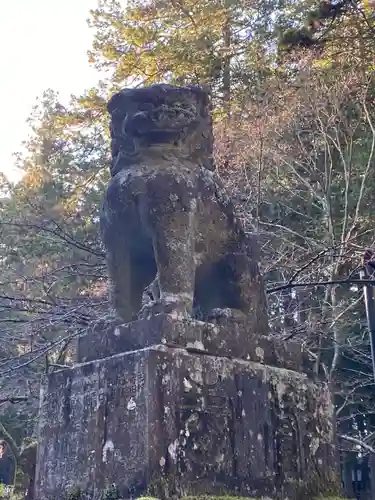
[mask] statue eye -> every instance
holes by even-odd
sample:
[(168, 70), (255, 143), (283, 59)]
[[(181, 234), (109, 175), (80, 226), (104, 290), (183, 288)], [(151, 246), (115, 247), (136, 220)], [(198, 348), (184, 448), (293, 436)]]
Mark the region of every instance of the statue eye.
[(126, 155), (134, 156), (138, 153), (138, 149), (136, 140), (135, 139), (128, 136), (124, 139), (124, 140), (122, 144), (123, 146), (123, 150)]
[(147, 112), (147, 113), (152, 111), (154, 107), (151, 103), (141, 103), (139, 106), (138, 110), (143, 112)]
[(126, 128), (128, 120), (128, 113), (126, 113), (124, 117), (122, 119), (122, 124), (121, 128), (122, 136), (126, 136)]

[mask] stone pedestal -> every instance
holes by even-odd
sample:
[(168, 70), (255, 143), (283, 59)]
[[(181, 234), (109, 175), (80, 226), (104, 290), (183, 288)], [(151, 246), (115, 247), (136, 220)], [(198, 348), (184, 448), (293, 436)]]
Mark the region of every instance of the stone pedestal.
[[(102, 352), (106, 357), (100, 359), (96, 337), (81, 339), (80, 350), (81, 363), (73, 368), (51, 373), (44, 382), (41, 397), (39, 443), (36, 485), (36, 498), (46, 500), (65, 500), (72, 492), (80, 498), (101, 499), (111, 485), (115, 485), (121, 498), (131, 498), (149, 492), (162, 499), (200, 493), (213, 494), (228, 493), (256, 497), (266, 495), (272, 498), (307, 499), (320, 492), (327, 492), (333, 485), (335, 473), (333, 418), (330, 394), (326, 385), (315, 383), (305, 374), (282, 367), (291, 365), (292, 361), (267, 351), (271, 341), (249, 348), (248, 360), (212, 354), (160, 343), (134, 351), (120, 352), (116, 349), (126, 350), (126, 342), (136, 342), (137, 337), (144, 340), (153, 332), (162, 342), (163, 335), (181, 329), (181, 339), (187, 327), (168, 317), (159, 317), (146, 323), (136, 322), (106, 336)], [(272, 367), (250, 359), (258, 356), (260, 362), (273, 355), (279, 366)], [(190, 323), (191, 337), (202, 335), (202, 325)], [(295, 357), (295, 363), (301, 363), (301, 358)]]
[(108, 357), (120, 352), (124, 353), (160, 344), (169, 347), (177, 347), (186, 348), (189, 352), (204, 353), (232, 358), (237, 358), (290, 369), (310, 373), (311, 369), (310, 363), (302, 349), (301, 344), (296, 342), (285, 342), (273, 336), (268, 336), (251, 330), (248, 325), (241, 323), (235, 323), (229, 319), (222, 319), (219, 324), (215, 323), (207, 323), (191, 319), (182, 320), (170, 314), (160, 314), (149, 320), (138, 320), (127, 324), (105, 323), (94, 326), (91, 331), (78, 339), (77, 354), (77, 362), (80, 363)]

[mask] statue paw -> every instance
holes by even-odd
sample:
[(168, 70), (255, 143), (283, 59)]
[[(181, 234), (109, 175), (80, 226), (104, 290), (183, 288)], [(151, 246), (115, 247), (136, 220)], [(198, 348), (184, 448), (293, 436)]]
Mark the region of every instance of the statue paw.
[(246, 322), (246, 318), (247, 318), (246, 314), (241, 311), (241, 310), (229, 308), (214, 308), (208, 315), (207, 320), (210, 322), (214, 322), (220, 324), (222, 324), (228, 321), (235, 322), (242, 322), (242, 323)]
[(96, 330), (100, 329), (104, 330), (113, 329), (117, 326), (124, 323), (119, 317), (116, 313), (111, 311), (110, 313), (102, 316), (92, 323), (91, 328), (92, 330)]
[(167, 314), (176, 315), (176, 318), (185, 318), (190, 317), (186, 304), (186, 302), (178, 297), (175, 297), (172, 299), (168, 297), (164, 297), (155, 301), (151, 301), (143, 306), (138, 316), (139, 319), (149, 319), (153, 316), (164, 313)]

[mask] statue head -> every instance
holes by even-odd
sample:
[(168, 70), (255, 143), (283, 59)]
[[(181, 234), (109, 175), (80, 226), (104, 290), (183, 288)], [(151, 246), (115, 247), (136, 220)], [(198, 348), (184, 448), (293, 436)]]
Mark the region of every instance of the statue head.
[(131, 89), (125, 89), (115, 94), (108, 103), (108, 110), (111, 116), (112, 155), (113, 161), (111, 172), (112, 176), (121, 170), (139, 162), (146, 152), (157, 146), (167, 145), (185, 152), (193, 160), (201, 159), (210, 168), (207, 159), (211, 161), (213, 140), (209, 106), (210, 95), (208, 90), (197, 86), (180, 87), (166, 84), (158, 84), (147, 87)]

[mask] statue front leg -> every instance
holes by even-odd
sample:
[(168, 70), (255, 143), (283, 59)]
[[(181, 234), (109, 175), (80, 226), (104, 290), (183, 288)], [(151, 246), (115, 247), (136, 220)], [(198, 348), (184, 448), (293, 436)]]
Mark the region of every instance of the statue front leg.
[(195, 279), (194, 247), (195, 243), (195, 206), (193, 202), (191, 211), (185, 211), (170, 213), (163, 213), (158, 216), (157, 222), (154, 226), (153, 245), (158, 274), (157, 278), (159, 291), (159, 298), (144, 306), (139, 316), (146, 318), (159, 313), (176, 313), (180, 316), (189, 317), (192, 313)]
[(257, 263), (253, 260), (243, 251), (239, 251), (227, 255), (226, 259), (227, 265), (231, 268), (231, 272), (233, 281), (231, 285), (231, 298), (232, 308), (220, 309), (213, 310), (211, 314), (211, 318), (224, 323), (229, 319), (234, 320), (239, 323), (244, 321), (253, 332), (263, 335), (268, 335), (268, 322), (266, 298), (265, 294), (264, 285)]
[(107, 264), (109, 275), (109, 280), (110, 288), (109, 292), (110, 298), (110, 302), (117, 316), (125, 323), (132, 321), (135, 312), (132, 307), (132, 298), (131, 265), (130, 254), (125, 245), (116, 245), (107, 251)]

